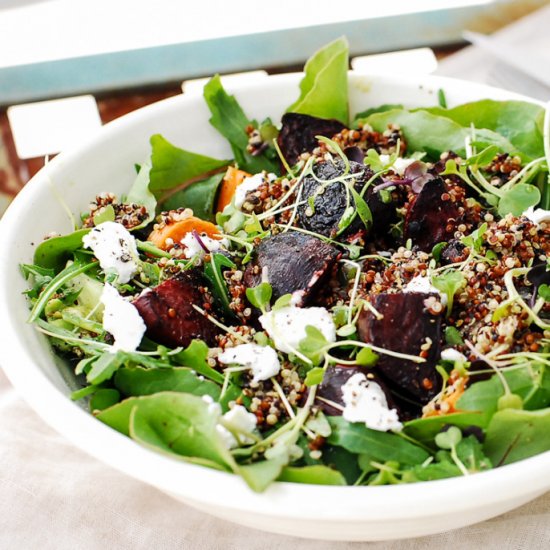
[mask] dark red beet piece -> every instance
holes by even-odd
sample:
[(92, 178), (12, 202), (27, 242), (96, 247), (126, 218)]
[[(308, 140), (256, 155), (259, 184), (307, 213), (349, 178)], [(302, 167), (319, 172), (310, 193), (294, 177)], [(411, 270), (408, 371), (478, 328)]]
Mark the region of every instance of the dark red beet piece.
[[(457, 206), (450, 200), (443, 200), (442, 197), (447, 191), (442, 178), (435, 178), (425, 184), (410, 206), (405, 219), (404, 232), (404, 239), (411, 239), (413, 244), (423, 251), (431, 251), (434, 245), (440, 242), (450, 240), (458, 223), (459, 212)], [(447, 226), (451, 226), (451, 232), (447, 231)]]
[(141, 294), (133, 303), (137, 308), (147, 327), (147, 335), (156, 342), (170, 347), (187, 346), (196, 338), (204, 340), (209, 345), (215, 344), (215, 338), (218, 333), (216, 326), (193, 308), (192, 304), (202, 305), (205, 301), (199, 287), (206, 287), (200, 273), (192, 271), (182, 272), (182, 273), (175, 277), (165, 281), (151, 290)]
[(262, 271), (267, 270), (267, 278), (273, 289), (273, 300), (278, 299), (282, 295), (298, 291), (302, 293), (301, 300), (298, 305), (306, 305), (310, 299), (316, 292), (330, 272), (339, 254), (337, 249), (317, 238), (293, 231), (289, 231), (263, 240), (257, 248), (254, 260), (248, 264), (244, 274), (243, 280), (246, 287), (254, 287), (262, 282)]
[(353, 366), (331, 365), (326, 369), (323, 381), (317, 388), (316, 397), (316, 405), (320, 407), (324, 413), (334, 416), (341, 416), (343, 411), (318, 398), (322, 398), (333, 402), (343, 407), (342, 386), (354, 375), (358, 373), (364, 374), (368, 380), (372, 380), (380, 385), (386, 396), (389, 408), (396, 408), (389, 391), (378, 375), (370, 369), (358, 366)]
[(432, 314), (425, 309), (424, 301), (434, 294), (416, 293), (403, 293), (391, 294), (383, 293), (374, 297), (372, 305), (384, 317), (379, 320), (370, 310), (362, 310), (358, 322), (358, 332), (360, 340), (389, 350), (410, 355), (420, 356), (422, 346), (431, 340), (431, 346), (427, 353), (426, 362), (420, 363), (380, 354), (378, 361), (374, 367), (398, 394), (406, 394), (422, 403), (427, 403), (441, 388), (441, 378), (435, 369), (435, 365), (440, 356), (441, 342), (441, 316)]
[(286, 113), (282, 118), (282, 126), (278, 136), (278, 144), (285, 159), (291, 166), (296, 163), (300, 155), (305, 152), (312, 152), (318, 145), (318, 141), (315, 136), (321, 135), (329, 138), (340, 132), (346, 128), (341, 122), (333, 119), (323, 119), (307, 115), (295, 113)]

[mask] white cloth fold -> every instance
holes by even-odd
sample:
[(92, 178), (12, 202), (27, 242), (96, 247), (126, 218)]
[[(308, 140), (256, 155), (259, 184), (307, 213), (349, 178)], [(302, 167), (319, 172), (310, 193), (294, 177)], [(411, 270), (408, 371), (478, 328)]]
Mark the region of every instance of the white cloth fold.
[(372, 543), (340, 543), (306, 540), (269, 534), (239, 526), (214, 518), (175, 501), (157, 490), (123, 475), (83, 453), (44, 423), (19, 397), (0, 370), (0, 549), (15, 550), (38, 548), (42, 550), (149, 550), (153, 549), (168, 550), (234, 550), (291, 548), (295, 550), (345, 550), (359, 548), (378, 550), (439, 550), (446, 547), (461, 550), (480, 548), (491, 550), (545, 549), (550, 547), (550, 493), (510, 513), (474, 526), (434, 536), (404, 541)]

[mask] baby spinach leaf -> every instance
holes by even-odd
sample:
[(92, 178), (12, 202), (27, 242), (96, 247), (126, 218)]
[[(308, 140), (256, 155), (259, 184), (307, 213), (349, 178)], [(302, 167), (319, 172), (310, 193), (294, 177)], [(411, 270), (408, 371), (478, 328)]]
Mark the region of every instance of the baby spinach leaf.
[(255, 174), (262, 171), (275, 172), (279, 170), (278, 162), (274, 159), (269, 157), (265, 152), (254, 156), (247, 151), (249, 136), (245, 128), (252, 125), (257, 128), (257, 123), (248, 119), (241, 107), (234, 96), (227, 94), (221, 82), (220, 76), (216, 74), (204, 87), (203, 95), (211, 113), (210, 123), (229, 141), (237, 163), (241, 169)]
[(82, 237), (91, 230), (87, 228), (81, 229), (67, 235), (49, 238), (38, 245), (34, 255), (34, 263), (40, 267), (54, 269), (56, 272), (62, 269), (71, 257), (73, 252), (82, 247)]
[(170, 210), (182, 207), (192, 209), (195, 216), (205, 220), (213, 221), (215, 217), (215, 202), (220, 184), (224, 176), (222, 172), (191, 184), (177, 192), (169, 196), (158, 205), (163, 210)]
[(327, 446), (323, 449), (322, 460), (325, 465), (342, 473), (347, 483), (352, 484), (358, 479), (361, 474), (361, 470), (358, 463), (358, 458), (357, 454), (351, 453), (342, 447), (334, 446)]
[(131, 412), (139, 398), (135, 397), (126, 399), (117, 404), (103, 410), (95, 416), (100, 420), (112, 428), (129, 437), (129, 421)]
[(280, 481), (321, 485), (347, 485), (346, 481), (342, 474), (338, 471), (323, 465), (311, 465), (313, 466), (293, 467), (285, 466), (277, 480)]
[(304, 77), (300, 84), (300, 95), (297, 101), (285, 111), (299, 113), (326, 119), (336, 119), (348, 125), (348, 61), (349, 47), (346, 39), (342, 37), (334, 41), (317, 51), (306, 63), (304, 69)]
[(164, 391), (182, 392), (200, 396), (209, 395), (215, 400), (219, 399), (221, 391), (218, 384), (200, 377), (188, 367), (166, 367), (155, 369), (146, 369), (139, 367), (125, 367), (117, 370), (114, 380), (115, 385), (125, 396), (135, 396), (148, 395)]
[(163, 392), (137, 399), (130, 413), (129, 430), (130, 436), (137, 441), (146, 445), (186, 457), (194, 457), (210, 460), (222, 466), (229, 465), (233, 463), (230, 453), (225, 447), (217, 431), (218, 415), (210, 407), (208, 403), (199, 397), (185, 393), (169, 392)]
[(519, 183), (514, 186), (501, 197), (498, 204), (498, 213), (503, 217), (510, 213), (515, 216), (519, 216), (531, 206), (535, 206), (539, 203), (541, 196), (540, 190), (536, 186), (524, 183)]
[(369, 108), (356, 114), (353, 119), (353, 122), (366, 118), (373, 114), (385, 112), (391, 110), (398, 109), (402, 109), (405, 107), (401, 104), (383, 104), (377, 107)]
[(463, 474), (458, 467), (451, 462), (445, 461), (422, 465), (418, 465), (404, 471), (402, 477), (402, 482), (409, 483), (424, 481), (431, 481), (435, 480), (461, 476)]
[(173, 145), (160, 135), (156, 134), (151, 137), (150, 142), (152, 146), (149, 190), (158, 200), (163, 194), (183, 186), (200, 177), (219, 170), (228, 165), (230, 161), (217, 159), (183, 150)]
[(424, 418), (420, 418), (409, 421), (404, 424), (404, 432), (411, 437), (421, 443), (432, 446), (436, 435), (446, 426), (451, 425), (462, 429), (471, 426), (478, 426), (483, 428), (487, 426), (490, 420), (492, 413), (483, 411), (468, 411), (455, 413), (439, 416), (435, 416)]
[[(407, 141), (408, 148), (413, 151), (425, 151), (432, 159), (439, 159), (441, 152), (453, 151), (461, 156), (465, 156), (465, 138), (470, 135), (471, 129), (463, 127), (447, 117), (435, 115), (426, 111), (411, 111), (395, 109), (381, 113), (376, 113), (361, 121), (370, 125), (377, 131), (384, 132), (390, 123), (398, 124), (401, 128)], [(477, 140), (487, 145), (495, 145), (503, 152), (515, 152), (515, 147), (505, 138), (490, 130), (481, 129), (476, 131)]]
[(90, 411), (100, 411), (110, 407), (114, 405), (119, 402), (121, 397), (119, 392), (115, 389), (111, 388), (100, 388), (93, 394), (90, 400)]
[(486, 437), (483, 450), (496, 466), (510, 463), (550, 450), (550, 409), (530, 411), (515, 409), (506, 409), (495, 413), (486, 431)]
[(395, 434), (373, 430), (360, 423), (350, 423), (342, 417), (328, 417), (332, 432), (327, 441), (331, 444), (340, 446), (353, 453), (367, 453), (375, 460), (382, 462), (389, 460), (394, 460), (400, 463), (413, 465), (421, 463), (429, 457), (428, 453), (418, 446)]
[(537, 119), (545, 109), (535, 104), (522, 101), (499, 101), (488, 99), (468, 103), (449, 109), (445, 109), (438, 107), (423, 109), (432, 114), (448, 118), (466, 128), (470, 128), (471, 124), (478, 128), (491, 130), (505, 137), (520, 151), (532, 158), (544, 156), (542, 133), (537, 123)]

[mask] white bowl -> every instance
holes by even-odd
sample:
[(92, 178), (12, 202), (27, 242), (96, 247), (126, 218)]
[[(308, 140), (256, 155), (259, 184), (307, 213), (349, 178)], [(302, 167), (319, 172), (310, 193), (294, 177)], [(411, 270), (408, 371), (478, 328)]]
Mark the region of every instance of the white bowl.
[[(135, 112), (105, 126), (99, 134), (78, 149), (58, 156), (26, 185), (0, 221), (0, 362), (12, 382), (29, 404), (52, 426), (86, 452), (127, 474), (154, 486), (183, 502), (216, 516), (248, 526), (273, 532), (304, 537), (338, 540), (385, 540), (432, 534), (478, 522), (505, 512), (538, 496), (550, 488), (550, 452), (513, 464), (471, 476), (409, 485), (373, 487), (342, 487), (276, 483), (263, 494), (254, 494), (239, 477), (178, 461), (146, 449), (101, 423), (68, 397), (75, 384), (72, 374), (53, 354), (46, 339), (26, 322), (29, 312), (23, 292), (26, 286), (18, 267), (21, 262), (31, 262), (35, 246), (50, 231), (69, 232), (72, 227), (60, 201), (60, 196), (76, 216), (87, 209), (88, 202), (100, 191), (126, 192), (134, 177), (134, 163), (143, 161), (149, 154), (149, 136), (159, 132), (176, 145), (219, 158), (231, 158), (227, 143), (208, 125), (209, 114), (202, 97), (185, 95), (166, 100)], [(520, 97), (501, 90), (450, 79), (434, 78), (367, 77), (351, 73), (350, 78), (350, 99), (352, 112), (385, 103), (403, 103), (407, 106), (436, 105), (438, 88), (444, 89), (449, 106), (481, 98), (509, 99)], [(231, 88), (250, 117), (279, 119), (283, 111), (297, 96), (300, 75), (291, 74), (271, 77), (255, 84)]]

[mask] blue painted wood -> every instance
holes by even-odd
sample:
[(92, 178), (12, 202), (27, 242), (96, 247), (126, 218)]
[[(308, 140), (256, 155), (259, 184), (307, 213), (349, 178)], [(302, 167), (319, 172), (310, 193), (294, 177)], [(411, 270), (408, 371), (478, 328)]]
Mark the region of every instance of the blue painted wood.
[(319, 47), (342, 35), (349, 37), (351, 55), (357, 55), (429, 45), (438, 46), (460, 42), (462, 30), (487, 7), (474, 6), (465, 8), (445, 9), (428, 12), (270, 32), (163, 46), (24, 65), (0, 69), (0, 105), (8, 105), (55, 97), (60, 97), (83, 93), (94, 93), (208, 76), (217, 72), (227, 73), (258, 68), (281, 67), (300, 64)]

